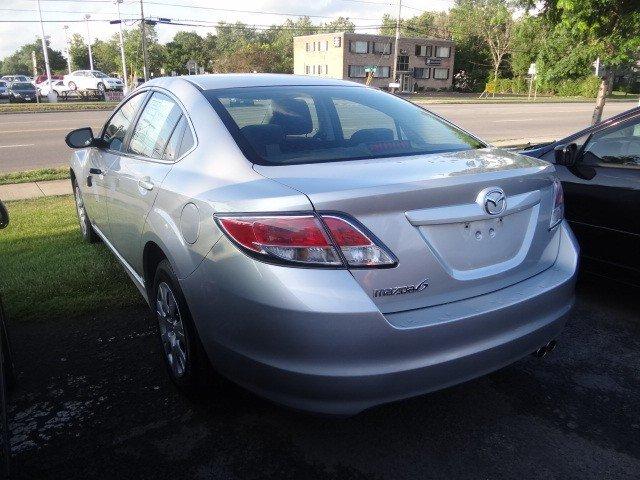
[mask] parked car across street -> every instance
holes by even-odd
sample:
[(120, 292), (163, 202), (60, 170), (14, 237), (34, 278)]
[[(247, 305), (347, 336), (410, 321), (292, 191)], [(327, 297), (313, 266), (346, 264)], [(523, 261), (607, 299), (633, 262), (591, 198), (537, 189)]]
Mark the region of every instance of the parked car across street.
[(562, 189), (551, 164), (492, 148), (439, 117), (393, 95), (338, 80), (280, 75), (212, 75), (153, 79), (125, 99), (95, 138), (90, 127), (69, 132), (66, 144), (77, 149), (70, 164), (79, 220), (85, 240), (101, 238), (117, 257), (157, 315), (160, 339), (169, 373), (177, 385), (192, 390), (208, 379), (210, 362), (217, 371), (258, 394), (298, 409), (333, 414), (354, 414), (372, 406), (439, 389), (488, 373), (535, 351), (540, 356), (552, 350), (573, 302), (578, 248), (564, 215)]
[(36, 102), (38, 94), (36, 88), (32, 83), (26, 82), (14, 82), (8, 85), (7, 93), (9, 98), (9, 102)]
[(64, 76), (64, 84), (72, 91), (78, 90), (79, 91), (92, 90), (97, 91), (102, 95), (108, 90), (122, 91), (124, 86), (123, 81), (119, 79), (110, 77), (102, 72), (95, 70), (78, 70)]

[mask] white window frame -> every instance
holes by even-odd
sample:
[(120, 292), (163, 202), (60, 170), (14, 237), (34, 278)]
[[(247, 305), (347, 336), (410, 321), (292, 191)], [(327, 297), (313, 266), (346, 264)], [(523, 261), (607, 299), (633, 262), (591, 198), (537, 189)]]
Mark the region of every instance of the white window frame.
[[(363, 65), (349, 65), (348, 68), (348, 74), (349, 78), (366, 78), (365, 66)], [(361, 69), (362, 75), (355, 75), (353, 71), (355, 69)]]
[[(448, 80), (449, 78), (449, 68), (442, 68), (437, 67), (433, 68), (433, 79), (436, 80)], [(444, 71), (446, 72), (446, 76), (442, 78), (437, 76), (437, 72), (440, 71)]]
[[(369, 53), (369, 42), (364, 40), (354, 40), (350, 42), (350, 52), (356, 54), (364, 54)], [(360, 46), (365, 45), (365, 51), (358, 51), (358, 46), (360, 43)]]
[[(435, 57), (438, 58), (450, 58), (451, 54), (451, 47), (449, 46), (436, 46), (435, 49)], [(445, 55), (441, 55), (440, 52), (441, 49), (447, 49), (447, 54)]]

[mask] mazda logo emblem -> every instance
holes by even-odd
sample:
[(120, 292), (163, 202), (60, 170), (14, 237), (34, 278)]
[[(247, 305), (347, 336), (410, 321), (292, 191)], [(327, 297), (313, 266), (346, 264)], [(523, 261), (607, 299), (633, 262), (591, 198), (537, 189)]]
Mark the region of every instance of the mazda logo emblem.
[(490, 215), (500, 215), (506, 210), (507, 204), (506, 196), (503, 190), (498, 187), (492, 187), (482, 190), (478, 196), (478, 202), (485, 212)]

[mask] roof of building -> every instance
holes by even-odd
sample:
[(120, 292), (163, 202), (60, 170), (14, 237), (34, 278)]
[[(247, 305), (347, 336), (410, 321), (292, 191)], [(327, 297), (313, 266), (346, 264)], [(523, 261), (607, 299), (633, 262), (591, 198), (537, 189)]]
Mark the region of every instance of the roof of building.
[[(368, 33), (350, 32), (338, 31), (336, 32), (321, 32), (313, 34), (296, 36), (293, 38), (311, 38), (321, 36), (342, 35), (349, 36), (378, 38), (383, 37), (393, 39), (394, 35), (387, 35), (379, 33)], [(433, 37), (421, 36), (406, 36), (402, 35), (399, 40), (413, 40), (426, 41), (424, 40), (443, 42), (454, 44), (454, 40)]]

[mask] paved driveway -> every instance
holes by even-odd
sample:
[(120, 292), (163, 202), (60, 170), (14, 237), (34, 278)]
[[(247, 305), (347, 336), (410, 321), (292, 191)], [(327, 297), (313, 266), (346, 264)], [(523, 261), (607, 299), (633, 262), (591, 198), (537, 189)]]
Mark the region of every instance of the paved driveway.
[(554, 354), (542, 360), (529, 357), (496, 373), (444, 391), (384, 406), (347, 419), (312, 417), (277, 407), (222, 381), (197, 402), (179, 395), (168, 381), (160, 361), (153, 322), (144, 308), (74, 319), (43, 319), (35, 323), (13, 326), (13, 339), (21, 374), (11, 410), (14, 478), (191, 479), (425, 479), (488, 478), (637, 479), (640, 471), (640, 331), (637, 294), (620, 287), (607, 291), (600, 282), (580, 285), (577, 306)]

